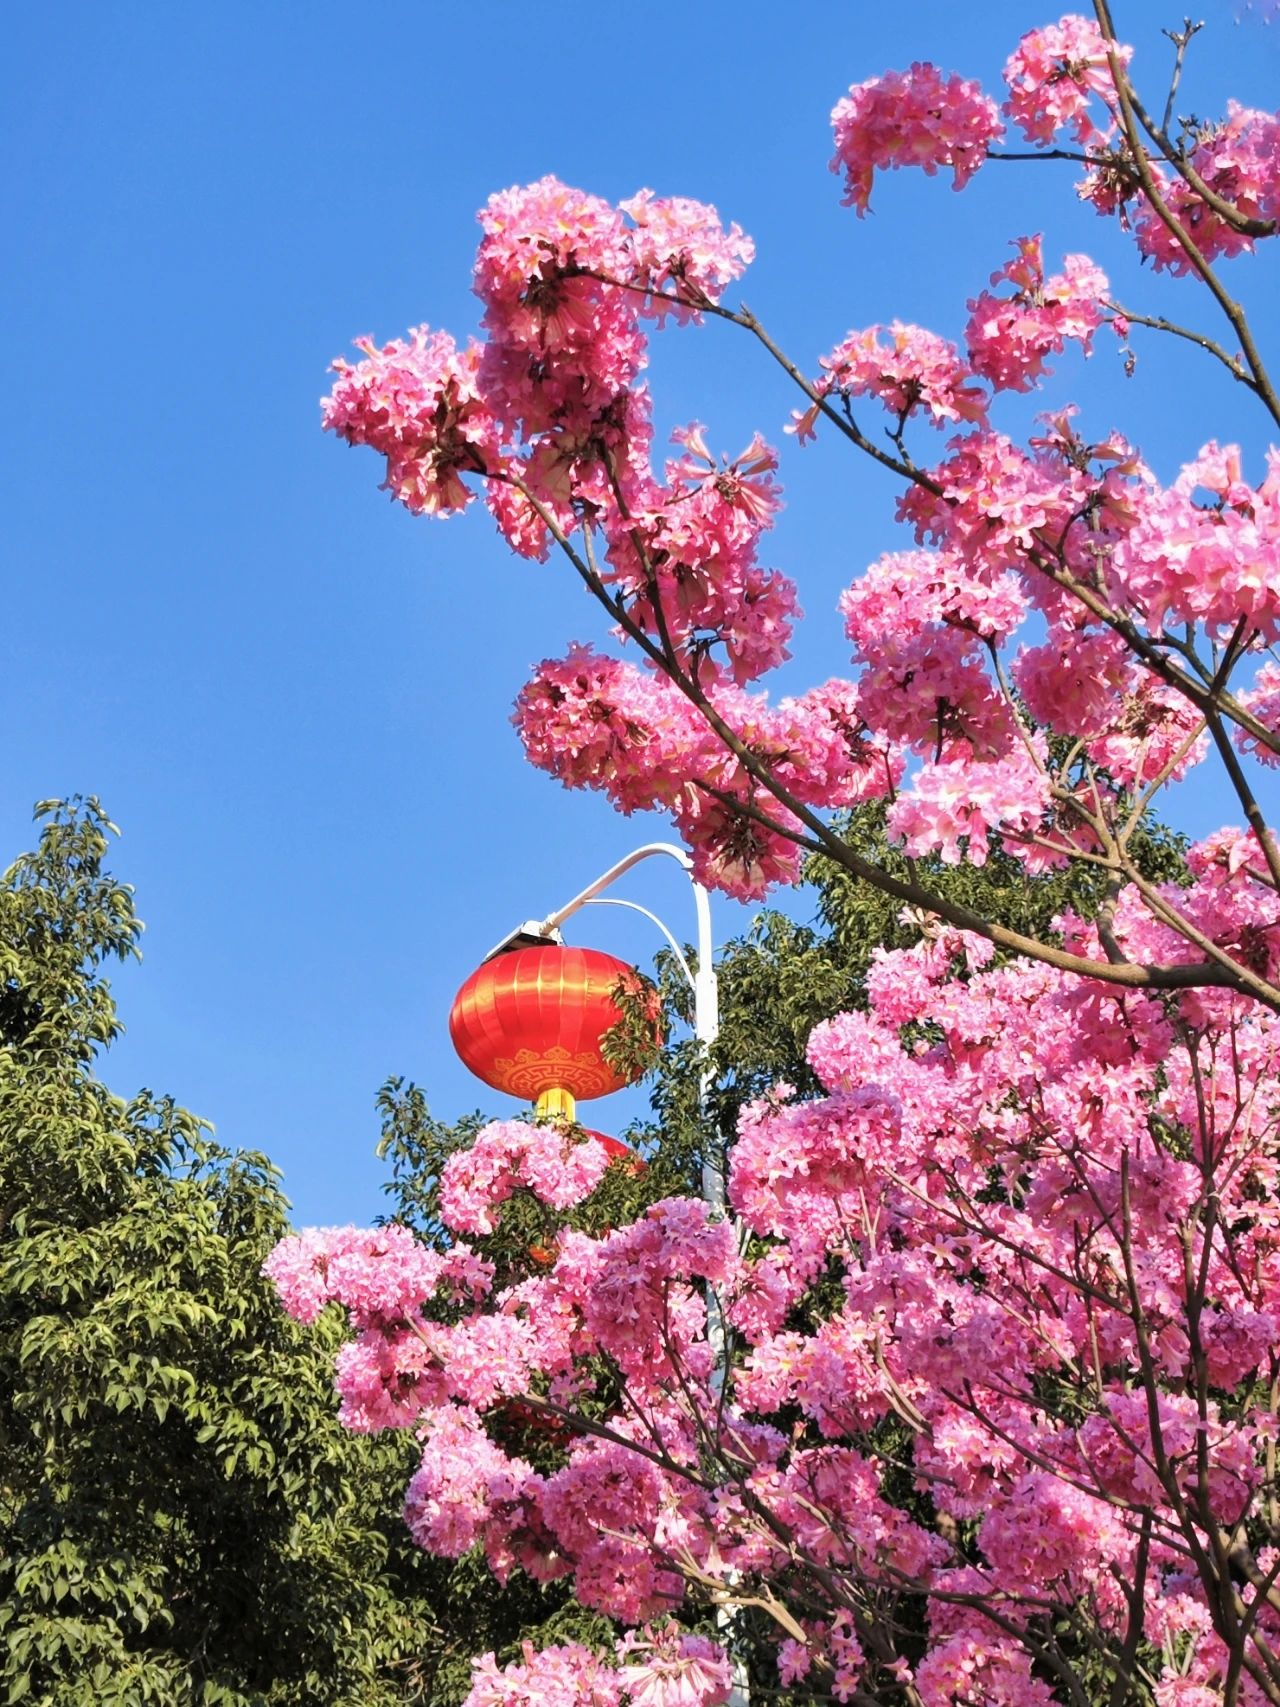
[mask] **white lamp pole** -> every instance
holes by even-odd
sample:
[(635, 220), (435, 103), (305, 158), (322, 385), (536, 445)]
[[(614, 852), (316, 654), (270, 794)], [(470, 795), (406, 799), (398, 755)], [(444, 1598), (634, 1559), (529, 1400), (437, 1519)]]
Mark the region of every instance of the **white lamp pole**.
[[(583, 907), (591, 904), (623, 906), (648, 918), (664, 936), (693, 994), (694, 1033), (704, 1052), (699, 1101), (705, 1122), (713, 1074), (709, 1055), (719, 1032), (718, 986), (714, 963), (708, 890), (693, 875), (692, 859), (683, 848), (671, 843), (655, 842), (643, 845), (614, 864), (566, 904), (540, 920), (528, 920), (496, 945), (486, 960), (510, 948), (543, 941), (561, 942), (560, 926)], [(652, 911), (632, 901), (603, 896), (603, 892), (644, 859), (660, 854), (674, 859), (688, 876), (694, 896), (697, 926), (697, 967), (692, 970), (673, 933)], [(706, 1145), (702, 1166), (702, 1195), (709, 1208), (720, 1215), (726, 1210), (725, 1179), (714, 1144)], [(725, 1379), (727, 1356), (725, 1326), (715, 1289), (707, 1286), (708, 1334), (715, 1358), (715, 1381), (718, 1389)], [(734, 1661), (734, 1685), (728, 1707), (748, 1707), (749, 1696), (745, 1667)], [(720, 1624), (727, 1629), (732, 1625), (732, 1611), (726, 1607), (721, 1609)]]

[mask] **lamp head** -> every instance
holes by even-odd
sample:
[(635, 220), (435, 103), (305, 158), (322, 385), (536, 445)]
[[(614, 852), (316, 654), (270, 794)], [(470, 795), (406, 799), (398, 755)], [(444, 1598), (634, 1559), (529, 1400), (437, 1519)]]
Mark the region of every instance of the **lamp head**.
[(541, 921), (527, 920), (509, 933), (483, 957), (482, 965), (502, 954), (529, 947), (562, 945), (563, 939), (559, 928), (546, 929)]

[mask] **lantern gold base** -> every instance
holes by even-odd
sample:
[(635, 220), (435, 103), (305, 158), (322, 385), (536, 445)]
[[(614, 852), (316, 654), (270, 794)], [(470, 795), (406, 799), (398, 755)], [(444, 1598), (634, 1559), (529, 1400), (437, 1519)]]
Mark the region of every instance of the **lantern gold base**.
[(574, 1096), (566, 1089), (554, 1087), (543, 1091), (538, 1095), (535, 1106), (535, 1112), (538, 1119), (543, 1120), (557, 1119), (573, 1124), (576, 1118), (576, 1105)]

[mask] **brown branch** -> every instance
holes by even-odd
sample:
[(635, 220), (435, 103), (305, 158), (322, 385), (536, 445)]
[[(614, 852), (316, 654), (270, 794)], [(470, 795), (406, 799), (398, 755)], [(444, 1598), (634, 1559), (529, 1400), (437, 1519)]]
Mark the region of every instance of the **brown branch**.
[(1126, 1633), (1117, 1661), (1116, 1677), (1110, 1694), (1109, 1707), (1124, 1707), (1126, 1687), (1131, 1683), (1145, 1624), (1146, 1596), (1146, 1583), (1151, 1537), (1151, 1521), (1148, 1515), (1143, 1521), (1134, 1565), (1133, 1584), (1121, 1583), (1129, 1611)]
[(989, 149), (983, 159), (999, 161), (1016, 161), (1063, 160), (1080, 164), (1104, 166), (1111, 163), (1110, 155), (1102, 154), (1093, 154), (1083, 151), (1059, 148), (1018, 151)]
[(1220, 717), (1211, 713), (1207, 720), (1210, 733), (1249, 824), (1261, 847), (1273, 884), (1280, 890), (1280, 847), (1273, 832), (1267, 824)]
[(1213, 190), (1199, 174), (1184, 146), (1175, 146), (1168, 132), (1187, 43), (1202, 25), (1193, 25), (1188, 18), (1185, 33), (1164, 32), (1174, 42), (1177, 49), (1174, 73), (1163, 120), (1158, 126), (1145, 107), (1136, 89), (1125, 74), (1125, 80), (1129, 102), (1142, 127), (1163, 158), (1183, 179), (1201, 200), (1227, 224), (1243, 235), (1262, 237), (1273, 235), (1277, 228), (1277, 221), (1245, 215), (1238, 206)]
[(1224, 347), (1208, 336), (1157, 315), (1148, 315), (1132, 311), (1113, 301), (1107, 301), (1103, 305), (1114, 314), (1122, 317), (1129, 322), (1184, 339), (1210, 354), (1222, 364), (1233, 377), (1256, 394), (1258, 389), (1255, 381), (1238, 360), (1228, 354)]
[[(994, 943), (996, 947), (1040, 961), (1053, 967), (1131, 989), (1186, 989), (1215, 986), (1247, 991), (1280, 1012), (1280, 993), (1247, 971), (1225, 962), (1220, 950), (1208, 961), (1146, 965), (1127, 963), (1122, 965), (1073, 953), (1017, 932), (913, 881), (902, 879), (856, 854), (822, 818), (791, 793), (714, 708), (699, 683), (673, 666), (619, 600), (612, 598), (554, 518), (522, 482), (517, 483), (587, 586), (618, 625), (701, 713), (706, 722), (751, 777), (813, 834), (823, 853), (847, 871), (885, 893)], [(797, 841), (795, 833), (785, 825), (765, 819), (778, 834)]]
[(1093, 0), (1095, 14), (1107, 45), (1108, 63), (1119, 104), (1121, 125), (1147, 201), (1186, 256), (1193, 269), (1208, 288), (1236, 333), (1260, 398), (1275, 422), (1280, 426), (1280, 402), (1263, 363), (1242, 307), (1231, 298), (1189, 233), (1181, 225), (1158, 190), (1138, 128), (1136, 94), (1119, 57), (1117, 39), (1107, 0)]
[(1184, 19), (1184, 26), (1182, 32), (1164, 31), (1175, 47), (1175, 61), (1161, 126), (1161, 134), (1166, 134), (1170, 125), (1184, 66), (1187, 46), (1202, 27), (1203, 23), (1194, 23), (1189, 17)]
[(1280, 1011), (1280, 990), (1237, 960), (1192, 922), (1185, 914), (1168, 902), (1144, 876), (1134, 862), (1126, 855), (1123, 862), (1124, 874), (1137, 890), (1151, 912), (1220, 967), (1233, 973), (1232, 985), (1242, 993), (1248, 993), (1266, 1005)]

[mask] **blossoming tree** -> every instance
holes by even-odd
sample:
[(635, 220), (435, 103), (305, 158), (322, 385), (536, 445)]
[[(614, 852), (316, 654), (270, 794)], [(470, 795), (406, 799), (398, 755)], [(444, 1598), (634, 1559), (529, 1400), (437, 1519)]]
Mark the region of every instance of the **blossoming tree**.
[[(835, 164), (859, 217), (886, 170), (951, 171), (957, 189), (996, 160), (1066, 157), (1080, 166), (1079, 193), (1187, 291), (1187, 324), (1118, 305), (1099, 265), (1025, 235), (968, 311), (962, 346), (906, 323), (855, 328), (808, 374), (728, 292), (752, 257), (751, 241), (700, 203), (640, 193), (618, 207), (550, 179), (492, 197), (475, 274), (485, 337), (464, 347), (428, 328), (339, 364), (325, 425), (386, 456), (388, 490), (415, 512), (444, 517), (482, 498), (512, 550), (537, 560), (557, 551), (598, 601), (625, 656), (584, 645), (540, 666), (518, 697), (516, 722), (530, 758), (569, 785), (600, 788), (620, 810), (667, 810), (709, 884), (755, 899), (817, 852), (912, 909), (919, 942), (877, 955), (866, 1006), (817, 1027), (807, 1057), (825, 1095), (798, 1097), (783, 1083), (744, 1110), (727, 1157), (730, 1222), (677, 1195), (611, 1231), (566, 1228), (524, 1277), (496, 1276), (475, 1247), (514, 1196), (567, 1213), (599, 1186), (606, 1160), (579, 1132), (497, 1122), (446, 1166), (440, 1197), (454, 1241), (430, 1250), (402, 1228), (302, 1234), (270, 1263), (288, 1309), (306, 1321), (336, 1299), (352, 1320), (337, 1379), (351, 1427), (418, 1429), (424, 1449), (405, 1512), (423, 1547), (453, 1556), (481, 1546), (496, 1576), (570, 1577), (578, 1600), (624, 1627), (612, 1655), (563, 1644), (504, 1669), (478, 1660), (471, 1707), (507, 1702), (716, 1703), (730, 1691), (729, 1657), (698, 1609), (748, 1608), (773, 1623), (780, 1685), (850, 1701), (961, 1704), (1280, 1702), (1280, 1208), (1280, 852), (1259, 787), (1280, 748), (1280, 452), (1252, 480), (1235, 445), (1206, 443), (1166, 485), (1117, 431), (1086, 437), (1062, 410), (1023, 446), (993, 423), (1001, 394), (1035, 392), (1056, 353), (1132, 331), (1189, 340), (1278, 425), (1280, 397), (1220, 266), (1276, 234), (1280, 210), (1280, 117), (1231, 105), (1220, 123), (1174, 125), (1187, 25), (1162, 113), (1139, 96), (1105, 0), (1031, 33), (1008, 58), (1004, 100), (924, 63), (854, 86), (834, 110)], [(909, 544), (871, 564), (841, 601), (855, 673), (771, 704), (757, 683), (788, 656), (797, 593), (757, 556), (779, 502), (775, 453), (760, 439), (722, 464), (694, 424), (657, 472), (642, 372), (650, 324), (726, 319), (797, 385), (796, 439), (836, 433), (895, 482)], [(967, 907), (928, 881), (929, 862), (984, 864), (994, 848), (1029, 871), (1089, 867), (1103, 901), (1034, 935)], [(1135, 841), (1164, 792), (1202, 764), (1221, 768), (1242, 821), (1191, 846), (1182, 883), (1144, 873)], [(493, 1420), (513, 1399), (564, 1428), (554, 1461), (536, 1466), (504, 1445)], [(833, 812), (878, 800), (903, 859), (877, 861), (842, 838)]]

